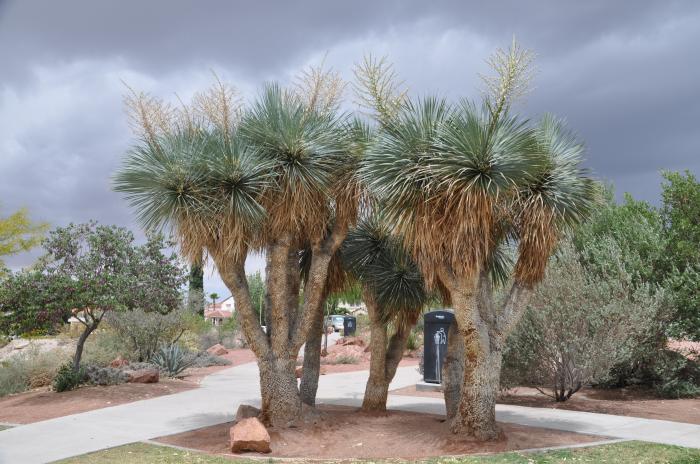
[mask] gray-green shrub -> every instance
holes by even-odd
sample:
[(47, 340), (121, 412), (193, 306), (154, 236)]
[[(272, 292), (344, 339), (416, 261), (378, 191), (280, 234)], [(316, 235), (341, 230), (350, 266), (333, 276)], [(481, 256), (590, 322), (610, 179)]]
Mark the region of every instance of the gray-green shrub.
[(35, 347), (27, 347), (20, 353), (14, 355), (0, 363), (0, 396), (22, 392), (31, 389), (51, 385), (56, 373), (61, 365), (70, 359), (70, 354), (63, 350), (43, 351)]
[(538, 287), (522, 319), (508, 341), (504, 356), (502, 386), (528, 385), (551, 391), (551, 396), (558, 401), (566, 401), (583, 386), (607, 380), (612, 367), (626, 359), (648, 335), (667, 303), (664, 292), (643, 284), (634, 285), (632, 276), (621, 269), (616, 269), (607, 277), (603, 274), (589, 272), (579, 261), (580, 256), (570, 244), (565, 242), (557, 255), (551, 259), (545, 279)]

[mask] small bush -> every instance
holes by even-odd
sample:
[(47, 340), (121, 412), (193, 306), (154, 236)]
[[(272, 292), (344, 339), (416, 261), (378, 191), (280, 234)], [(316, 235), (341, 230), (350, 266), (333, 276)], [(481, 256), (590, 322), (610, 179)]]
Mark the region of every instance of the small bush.
[(172, 344), (160, 348), (156, 354), (152, 357), (151, 362), (156, 365), (165, 373), (170, 377), (176, 377), (193, 364), (193, 359), (187, 355), (185, 351), (176, 344)]
[(666, 398), (690, 398), (700, 396), (700, 365), (697, 361), (693, 361), (686, 358), (681, 354), (669, 351), (666, 351), (656, 358), (653, 367), (655, 380), (653, 384), (654, 389), (659, 396)]
[(189, 309), (184, 305), (171, 311), (165, 315), (158, 312), (149, 312), (139, 309), (131, 311), (118, 311), (108, 313), (105, 320), (126, 344), (136, 360), (148, 362), (162, 344), (175, 344), (187, 329), (190, 319)]
[(330, 364), (358, 364), (360, 361), (358, 357), (353, 355), (341, 355), (327, 363)]
[(202, 367), (219, 366), (230, 365), (233, 363), (228, 359), (213, 355), (205, 351), (204, 351), (191, 355), (191, 367), (195, 367), (199, 368)]
[(82, 382), (87, 384), (104, 386), (111, 385), (115, 385), (127, 382), (130, 376), (120, 369), (109, 367), (104, 367), (89, 365), (84, 368)]
[(81, 367), (77, 372), (73, 368), (72, 362), (68, 362), (60, 367), (53, 381), (53, 390), (57, 392), (62, 392), (72, 390), (81, 384), (84, 375), (84, 371)]
[(420, 345), (419, 344), (419, 338), (417, 334), (415, 332), (411, 331), (407, 339), (406, 347), (407, 349), (412, 351), (418, 349)]

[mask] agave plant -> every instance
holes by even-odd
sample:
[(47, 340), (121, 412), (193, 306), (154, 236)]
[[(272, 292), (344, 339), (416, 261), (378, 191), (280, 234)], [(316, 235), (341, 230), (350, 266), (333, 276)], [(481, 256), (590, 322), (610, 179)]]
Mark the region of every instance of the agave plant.
[(154, 355), (151, 359), (150, 362), (158, 367), (170, 377), (173, 378), (178, 376), (186, 369), (190, 367), (194, 364), (195, 358), (191, 356), (177, 344), (163, 345)]

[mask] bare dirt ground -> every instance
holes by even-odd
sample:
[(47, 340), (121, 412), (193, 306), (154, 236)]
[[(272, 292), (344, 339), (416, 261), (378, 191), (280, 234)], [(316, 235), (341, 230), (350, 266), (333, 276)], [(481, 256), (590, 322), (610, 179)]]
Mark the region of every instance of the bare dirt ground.
[(233, 365), (188, 369), (182, 379), (172, 379), (162, 378), (158, 383), (148, 384), (129, 383), (110, 386), (84, 386), (72, 391), (57, 393), (46, 388), (0, 398), (0, 422), (19, 424), (25, 424), (103, 408), (176, 393), (198, 387), (204, 377), (216, 371), (252, 361), (254, 357), (250, 350), (229, 350), (228, 354), (221, 356), (232, 361)]
[[(372, 458), (390, 458), (412, 459), (443, 455), (455, 455), (479, 453), (492, 453), (513, 450), (601, 441), (601, 437), (507, 424), (501, 424), (504, 434), (500, 440), (487, 443), (480, 443), (453, 436), (440, 416), (398, 411), (394, 411), (384, 414), (366, 414), (352, 408), (324, 405), (319, 408), (322, 412), (321, 418), (315, 423), (289, 429), (269, 429), (271, 439), (272, 457), (301, 457), (313, 459)], [(195, 449), (214, 454), (230, 455), (229, 432), (232, 423), (227, 423), (157, 439), (163, 443)]]
[[(523, 406), (549, 408), (601, 413), (688, 423), (700, 425), (700, 398), (692, 399), (660, 399), (647, 390), (633, 389), (619, 389), (609, 390), (584, 388), (567, 401), (562, 403), (557, 403), (552, 399), (540, 393), (535, 388), (519, 387), (509, 391), (499, 398), (499, 403)], [(442, 393), (436, 392), (417, 392), (414, 386), (404, 388), (391, 391), (390, 394), (443, 398)]]

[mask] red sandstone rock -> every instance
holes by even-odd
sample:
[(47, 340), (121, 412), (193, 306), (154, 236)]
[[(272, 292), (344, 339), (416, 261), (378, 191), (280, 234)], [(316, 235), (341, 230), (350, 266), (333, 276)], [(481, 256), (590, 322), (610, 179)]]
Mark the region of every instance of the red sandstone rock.
[(247, 451), (251, 451), (261, 453), (267, 453), (271, 452), (270, 443), (270, 436), (263, 424), (256, 418), (247, 418), (240, 421), (230, 428), (230, 433), (231, 451), (234, 453), (239, 453)]
[(208, 353), (213, 355), (218, 356), (224, 355), (228, 353), (228, 351), (224, 346), (220, 344), (217, 344), (212, 346), (206, 350)]

